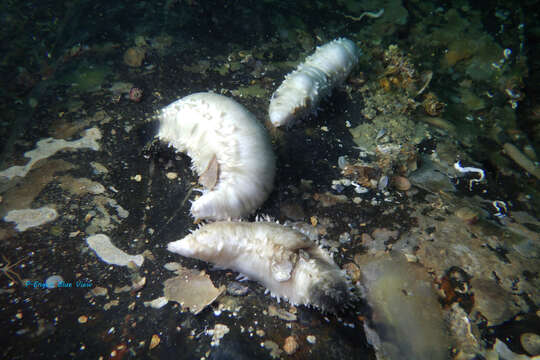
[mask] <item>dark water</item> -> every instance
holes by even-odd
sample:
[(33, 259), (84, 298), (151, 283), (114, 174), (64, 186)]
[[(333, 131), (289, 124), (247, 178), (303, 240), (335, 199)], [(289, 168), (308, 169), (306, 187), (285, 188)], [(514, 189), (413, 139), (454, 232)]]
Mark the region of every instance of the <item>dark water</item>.
[[(3, 358), (124, 358), (237, 359), (270, 358), (273, 343), (282, 350), (286, 338), (294, 335), (299, 347), (292, 355), (277, 352), (276, 357), (298, 359), (375, 359), (378, 354), (394, 359), (509, 358), (505, 350), (529, 356), (538, 355), (540, 286), (538, 163), (540, 120), (538, 65), (540, 26), (535, 2), (490, 2), (356, 1), (316, 2), (171, 0), (164, 2), (30, 2), (4, 1), (0, 4), (0, 114), (0, 217), (0, 254), (2, 258), (0, 298)], [(208, 271), (215, 286), (231, 284), (237, 274), (227, 270), (212, 271), (209, 264), (168, 253), (165, 245), (195, 229), (188, 205), (198, 176), (191, 171), (189, 158), (153, 141), (157, 128), (156, 111), (178, 99), (199, 91), (214, 91), (236, 99), (269, 128), (278, 166), (273, 192), (256, 214), (266, 214), (282, 222), (301, 222), (316, 232), (322, 245), (332, 251), (337, 265), (348, 270), (357, 285), (358, 300), (341, 314), (323, 314), (317, 309), (277, 302), (252, 281), (246, 296), (223, 295), (195, 316), (173, 301), (158, 309), (143, 304), (163, 295), (163, 282), (174, 275), (163, 266), (170, 262)], [(336, 88), (314, 113), (289, 128), (275, 130), (268, 123), (268, 102), (286, 74), (319, 46), (339, 37), (349, 37), (363, 52), (347, 81)], [(100, 130), (99, 149), (78, 148), (50, 153), (18, 176), (7, 177), (5, 170), (30, 161), (23, 156), (45, 138), (77, 141), (89, 127)], [(93, 234), (107, 234), (115, 246), (130, 254), (145, 254), (143, 267), (110, 265), (101, 260), (85, 241)], [(55, 208), (56, 220), (22, 230), (8, 215), (12, 210)], [(49, 289), (39, 286), (51, 275), (60, 275), (69, 287)], [(269, 306), (295, 313), (296, 320), (288, 321), (269, 315)], [(208, 330), (225, 324), (229, 330), (215, 347)], [(361, 271), (393, 258), (398, 271)], [(432, 302), (414, 295), (416, 284), (427, 284)], [(457, 163), (477, 170), (461, 173), (453, 166)], [(220, 310), (220, 304), (236, 303), (236, 310)], [(379, 345), (363, 326), (378, 334)], [(340, 169), (339, 157), (350, 167)], [(398, 184), (405, 179), (412, 187)]]

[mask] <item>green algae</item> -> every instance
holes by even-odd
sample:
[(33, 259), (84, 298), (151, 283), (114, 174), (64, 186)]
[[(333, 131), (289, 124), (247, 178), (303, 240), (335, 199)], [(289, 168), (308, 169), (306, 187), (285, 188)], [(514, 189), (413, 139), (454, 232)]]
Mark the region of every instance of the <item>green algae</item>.
[(239, 88), (231, 91), (232, 95), (242, 97), (258, 97), (256, 98), (266, 97), (268, 94), (268, 90), (262, 87), (258, 84), (253, 85)]
[(92, 92), (100, 89), (106, 78), (112, 72), (110, 67), (103, 65), (80, 64), (77, 68), (60, 78), (59, 82), (66, 85), (71, 85), (71, 90), (77, 92)]

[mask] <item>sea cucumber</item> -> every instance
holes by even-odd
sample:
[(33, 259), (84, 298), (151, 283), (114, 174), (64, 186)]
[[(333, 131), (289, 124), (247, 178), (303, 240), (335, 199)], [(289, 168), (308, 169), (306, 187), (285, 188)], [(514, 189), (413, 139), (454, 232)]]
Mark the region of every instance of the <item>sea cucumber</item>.
[(476, 173), (480, 175), (480, 177), (476, 179), (471, 179), (469, 183), (469, 189), (472, 190), (472, 186), (474, 182), (475, 183), (483, 181), (485, 177), (485, 174), (484, 170), (478, 168), (472, 167), (462, 167), (459, 160), (454, 165), (454, 169), (455, 169), (461, 173), (470, 173), (468, 172)]
[(250, 214), (266, 200), (273, 187), (275, 172), (275, 158), (266, 128), (247, 110), (233, 99), (213, 93), (195, 93), (176, 101), (162, 109), (160, 116), (160, 126), (157, 137), (166, 142), (180, 152), (186, 152), (192, 161), (192, 167), (200, 177), (199, 182), (204, 186), (201, 197), (192, 203), (191, 212), (194, 218), (214, 220), (237, 219)]
[(284, 298), (294, 304), (312, 305), (324, 311), (337, 312), (350, 302), (353, 298), (349, 282), (344, 272), (334, 262), (331, 255), (300, 232), (288, 227), (268, 221), (248, 222), (224, 221), (205, 225), (180, 240), (168, 243), (168, 250), (178, 254), (212, 263), (220, 268), (231, 269), (250, 279), (260, 282), (277, 299)]
[(360, 16), (356, 17), (344, 14), (344, 17), (350, 19), (354, 21), (360, 21), (365, 17), (373, 18), (377, 18), (381, 17), (384, 13), (384, 8), (382, 8), (377, 11), (370, 11), (372, 12), (367, 11), (363, 12)]
[(295, 119), (303, 117), (316, 110), (321, 99), (329, 95), (334, 87), (341, 84), (347, 77), (353, 68), (357, 64), (360, 51), (351, 40), (344, 38), (339, 38), (320, 47), (291, 73), (287, 75), (282, 83), (272, 96), (269, 107), (269, 116), (272, 124), (277, 127), (292, 123)]
[(502, 146), (507, 156), (509, 157), (525, 170), (534, 176), (538, 179), (540, 179), (540, 168), (531, 160), (517, 148), (517, 147), (510, 143), (506, 143)]

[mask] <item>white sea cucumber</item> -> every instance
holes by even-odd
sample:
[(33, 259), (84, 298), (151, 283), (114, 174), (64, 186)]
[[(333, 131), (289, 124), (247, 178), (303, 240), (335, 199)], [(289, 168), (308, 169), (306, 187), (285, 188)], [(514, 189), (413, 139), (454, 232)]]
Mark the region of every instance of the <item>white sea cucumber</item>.
[(353, 296), (350, 290), (350, 285), (344, 271), (337, 266), (328, 252), (301, 233), (291, 228), (273, 222), (263, 221), (249, 223), (225, 221), (205, 225), (182, 239), (168, 244), (168, 250), (186, 257), (196, 258), (216, 265), (217, 267), (231, 269), (252, 280), (256, 280), (265, 286), (270, 293), (279, 299), (284, 298), (294, 304), (312, 305), (324, 311), (337, 312), (350, 302)]
[(272, 96), (269, 107), (269, 116), (272, 123), (275, 127), (291, 124), (294, 119), (303, 117), (316, 110), (321, 99), (329, 95), (334, 87), (341, 84), (347, 77), (358, 61), (360, 51), (351, 40), (344, 38), (338, 38), (320, 47), (291, 73), (287, 75), (282, 83)]
[(186, 152), (192, 161), (192, 167), (200, 177), (199, 181), (203, 184), (202, 196), (191, 204), (191, 213), (197, 219), (221, 220), (230, 219), (237, 219), (250, 214), (266, 200), (273, 187), (275, 171), (275, 158), (266, 128), (247, 110), (233, 99), (213, 93), (195, 93), (176, 101), (162, 109), (160, 116), (160, 126), (157, 136), (180, 152)]

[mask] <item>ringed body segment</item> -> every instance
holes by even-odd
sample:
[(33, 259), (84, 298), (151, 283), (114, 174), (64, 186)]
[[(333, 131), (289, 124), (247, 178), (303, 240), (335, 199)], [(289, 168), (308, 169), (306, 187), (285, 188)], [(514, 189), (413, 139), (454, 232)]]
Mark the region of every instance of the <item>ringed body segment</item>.
[(236, 219), (249, 215), (262, 205), (272, 190), (275, 173), (275, 158), (269, 137), (265, 128), (251, 113), (233, 99), (213, 93), (195, 93), (176, 101), (162, 109), (159, 117), (160, 125), (157, 137), (180, 152), (185, 152), (192, 159), (192, 167), (200, 177), (199, 182), (203, 185), (202, 196), (192, 203), (191, 212), (194, 218), (213, 220)]
[(225, 221), (205, 225), (182, 239), (168, 244), (168, 250), (186, 257), (194, 258), (211, 263), (221, 268), (234, 270), (252, 280), (257, 281), (267, 288), (274, 297), (286, 299), (294, 304), (312, 305), (325, 311), (336, 312), (351, 301), (350, 286), (344, 272), (335, 263), (329, 253), (301, 233), (287, 226), (265, 221), (251, 223)]
[(272, 124), (276, 127), (292, 124), (295, 119), (301, 118), (317, 110), (320, 101), (331, 93), (334, 87), (342, 84), (357, 63), (360, 51), (351, 40), (344, 38), (339, 38), (320, 47), (291, 73), (287, 75), (282, 83), (272, 96), (269, 107), (269, 117)]

